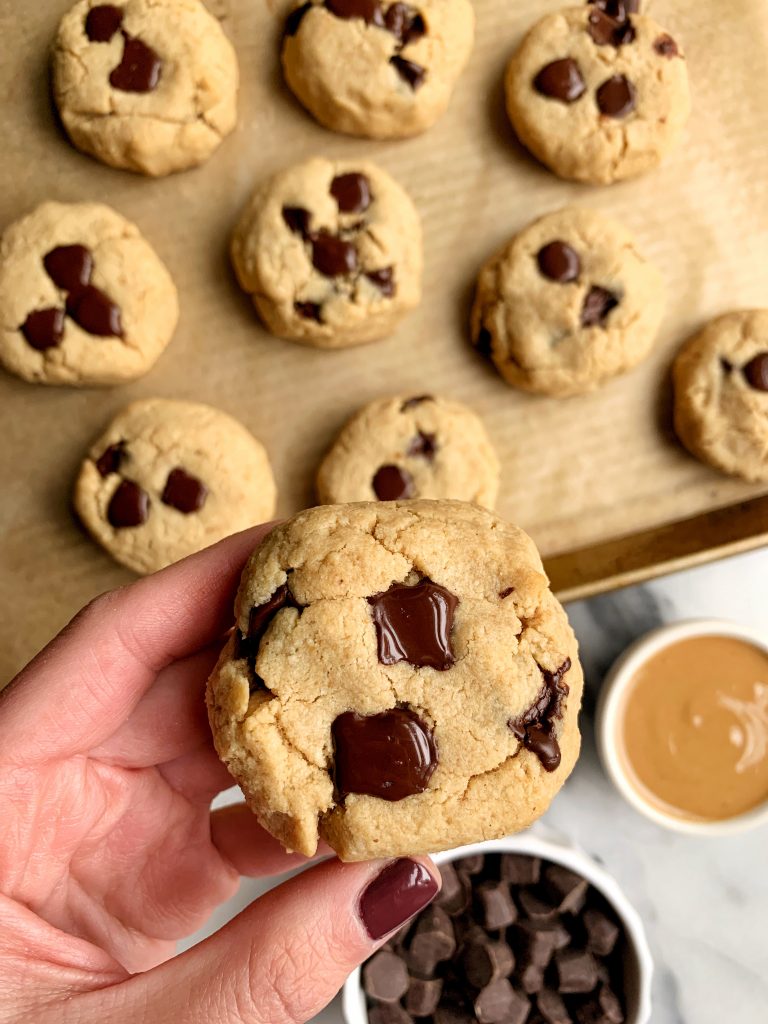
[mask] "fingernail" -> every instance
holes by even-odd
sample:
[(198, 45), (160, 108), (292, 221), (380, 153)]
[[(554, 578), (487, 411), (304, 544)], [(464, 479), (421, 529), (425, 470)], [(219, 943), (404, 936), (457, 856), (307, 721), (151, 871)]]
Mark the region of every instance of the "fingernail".
[(388, 865), (368, 885), (362, 892), (359, 903), (359, 911), (363, 924), (371, 938), (377, 940), (397, 928), (422, 909), (435, 897), (438, 891), (438, 884), (426, 868), (421, 863), (404, 857)]

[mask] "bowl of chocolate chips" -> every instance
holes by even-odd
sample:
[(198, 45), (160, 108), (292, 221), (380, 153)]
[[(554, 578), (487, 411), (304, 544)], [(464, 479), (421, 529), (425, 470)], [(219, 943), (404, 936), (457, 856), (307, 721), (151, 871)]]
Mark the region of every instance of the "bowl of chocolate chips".
[(394, 935), (346, 982), (343, 1003), (347, 1024), (645, 1024), (650, 1020), (652, 961), (641, 920), (610, 874), (575, 847), (530, 834), (468, 846), (435, 856), (444, 883), (436, 901)]

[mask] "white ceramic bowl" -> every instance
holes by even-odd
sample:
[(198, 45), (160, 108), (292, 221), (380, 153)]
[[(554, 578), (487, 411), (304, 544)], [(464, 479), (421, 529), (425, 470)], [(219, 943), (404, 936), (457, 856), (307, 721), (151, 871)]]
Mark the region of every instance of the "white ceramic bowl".
[[(653, 964), (641, 919), (613, 878), (593, 860), (569, 842), (543, 838), (537, 835), (525, 833), (517, 836), (469, 845), (435, 855), (433, 859), (437, 865), (477, 853), (515, 853), (531, 855), (563, 865), (583, 876), (603, 895), (614, 910), (623, 925), (627, 943), (627, 954), (625, 962), (624, 997), (626, 1004), (626, 1024), (647, 1024), (651, 1014), (651, 987)], [(368, 1024), (365, 995), (360, 982), (361, 969), (357, 968), (344, 985), (342, 1006), (347, 1024)]]
[(638, 670), (649, 658), (664, 648), (679, 641), (699, 636), (722, 636), (743, 639), (768, 653), (768, 639), (753, 630), (724, 620), (710, 619), (694, 619), (663, 626), (641, 637), (618, 658), (608, 673), (602, 687), (597, 707), (596, 724), (597, 746), (604, 769), (619, 792), (633, 807), (658, 824), (675, 831), (697, 835), (725, 835), (745, 830), (768, 822), (768, 800), (763, 804), (741, 815), (717, 821), (700, 821), (678, 817), (654, 804), (644, 796), (630, 778), (620, 752), (618, 739), (624, 702), (628, 686)]

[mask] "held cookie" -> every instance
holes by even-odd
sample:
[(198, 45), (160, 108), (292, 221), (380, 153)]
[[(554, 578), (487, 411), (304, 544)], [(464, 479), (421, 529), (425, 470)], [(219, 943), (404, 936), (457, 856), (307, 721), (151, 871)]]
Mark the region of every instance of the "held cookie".
[(474, 12), (468, 0), (421, 0), (413, 4), (383, 0), (311, 0), (298, 4), (287, 18), (283, 39), (282, 60), (286, 80), (293, 93), (321, 124), (335, 131), (373, 138), (411, 137), (430, 127), (445, 111), (455, 84), (471, 52), (474, 34)]
[(367, 161), (337, 161), (315, 158), (281, 171), (255, 192), (237, 227), (232, 242), (232, 259), (240, 285), (251, 297), (268, 330), (279, 336), (323, 348), (337, 348), (369, 341), (391, 334), (406, 312), (417, 306), (421, 298), (422, 242), (420, 218), (408, 194), (385, 172)]
[(264, 447), (238, 422), (219, 410), (201, 404), (163, 399), (135, 401), (120, 412), (90, 450), (81, 467), (74, 494), (75, 510), (91, 534), (116, 560), (139, 573), (150, 573), (250, 526), (270, 520), (274, 512), (276, 492), (271, 468)]
[(345, 861), (418, 854), (519, 831), (542, 814), (574, 766), (579, 746), (577, 719), (583, 683), (576, 642), (563, 609), (551, 593), (535, 545), (525, 533), (477, 506), (447, 500), (326, 506), (305, 511), (275, 529), (254, 552), (244, 572), (236, 601), (236, 627), (208, 683), (207, 702), (216, 747), (262, 825), (288, 848), (311, 856), (323, 837)]
[(135, 226), (107, 206), (91, 203), (66, 204), (46, 202), (7, 229), (0, 244), (0, 364), (27, 382), (74, 385), (115, 384), (136, 378), (147, 372), (166, 347), (176, 327), (179, 314), (177, 292), (168, 271)]
[(625, 0), (604, 0), (600, 3), (570, 8), (543, 17), (530, 31), (510, 61), (506, 77), (506, 103), (510, 119), (520, 140), (536, 157), (562, 178), (604, 184), (638, 175), (657, 165), (678, 141), (689, 114), (690, 104), (687, 69), (681, 46), (649, 17), (630, 12), (637, 5)]
[(76, 147), (107, 164), (156, 177), (203, 164), (235, 126), (238, 70), (235, 52), (218, 22), (198, 0), (124, 0), (113, 5), (90, 0), (79, 0), (60, 23), (53, 56), (53, 93), (64, 127)]
[(479, 351), (491, 359), (504, 380), (526, 391), (566, 397), (589, 391), (611, 377), (632, 368), (647, 356), (653, 345), (663, 313), (664, 291), (661, 273), (638, 253), (633, 237), (621, 224), (587, 209), (565, 208), (534, 221), (487, 263), (480, 273), (471, 320), (472, 341)]
[(375, 400), (359, 410), (344, 427), (320, 466), (317, 476), (317, 495), (322, 504), (377, 500), (385, 501), (409, 498), (446, 498), (474, 502), (492, 509), (497, 496), (500, 468), (498, 459), (480, 419), (465, 404), (429, 395), (403, 396)]
[(768, 482), (768, 309), (728, 313), (713, 320), (684, 345), (674, 364), (675, 430), (686, 448), (697, 457), (724, 472), (755, 482)]

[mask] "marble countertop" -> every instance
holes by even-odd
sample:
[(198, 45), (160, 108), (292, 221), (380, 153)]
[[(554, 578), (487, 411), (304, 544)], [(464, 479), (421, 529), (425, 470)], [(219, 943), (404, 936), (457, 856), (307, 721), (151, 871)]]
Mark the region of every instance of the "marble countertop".
[[(560, 832), (597, 859), (616, 877), (645, 923), (655, 963), (653, 1024), (757, 1024), (768, 1020), (768, 827), (724, 838), (694, 838), (665, 831), (631, 809), (613, 789), (600, 769), (594, 742), (593, 710), (603, 675), (616, 656), (635, 638), (661, 623), (696, 617), (727, 618), (768, 633), (768, 549), (664, 578), (653, 583), (570, 605), (569, 615), (579, 637), (587, 684), (582, 722), (583, 750), (576, 769), (543, 821), (542, 827)], [(244, 880), (238, 893), (188, 944), (209, 933), (267, 889), (263, 882)], [(338, 999), (314, 1020), (314, 1024), (344, 1024)]]

